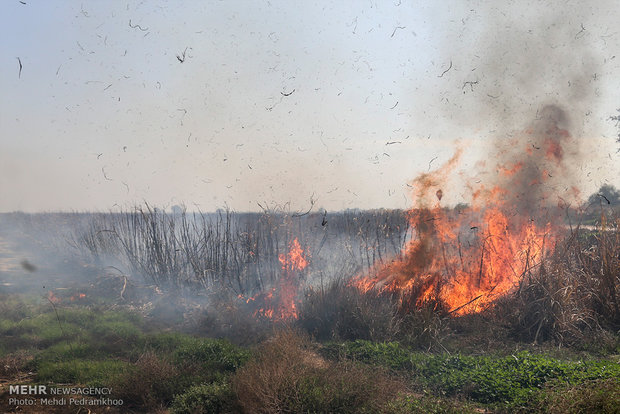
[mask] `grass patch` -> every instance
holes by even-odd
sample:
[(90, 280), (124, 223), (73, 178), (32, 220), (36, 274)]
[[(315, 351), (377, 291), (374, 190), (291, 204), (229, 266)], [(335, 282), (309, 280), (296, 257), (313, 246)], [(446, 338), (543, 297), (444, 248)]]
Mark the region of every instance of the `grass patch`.
[(15, 375), (26, 370), (35, 372), (37, 381), (44, 383), (71, 384), (90, 386), (107, 386), (117, 390), (116, 397), (125, 399), (128, 405), (136, 408), (153, 410), (170, 405), (175, 396), (183, 393), (192, 387), (225, 378), (249, 359), (250, 351), (235, 346), (224, 340), (196, 338), (185, 334), (148, 332), (141, 316), (135, 313), (118, 311), (101, 311), (85, 308), (57, 307), (56, 312), (49, 307), (22, 305), (19, 311), (0, 316), (1, 347), (6, 368), (1, 371), (6, 375)]
[(437, 395), (462, 396), (477, 402), (489, 404), (498, 404), (515, 407), (526, 405), (548, 384), (559, 382), (574, 386), (597, 380), (620, 381), (620, 365), (616, 362), (604, 360), (573, 361), (557, 359), (524, 351), (516, 354), (502, 357), (496, 356), (475, 356), (440, 354), (432, 355), (409, 351), (396, 343), (374, 343), (362, 340), (341, 344), (330, 344), (325, 347), (324, 354), (332, 358), (355, 360), (397, 370), (412, 378), (415, 383), (429, 388)]
[[(118, 312), (110, 311), (98, 312), (90, 309), (68, 308), (57, 308), (58, 315), (51, 309), (45, 309), (38, 307), (33, 307), (28, 311), (19, 314), (19, 320), (14, 313), (0, 316), (0, 335), (3, 339), (0, 348), (6, 353), (27, 347), (38, 349), (52, 349), (60, 343), (90, 344), (93, 351), (99, 351), (117, 354), (121, 353), (135, 344), (143, 342), (143, 325), (139, 316), (128, 312)], [(44, 312), (37, 314), (37, 310)]]
[(471, 414), (485, 412), (482, 408), (470, 402), (459, 399), (441, 398), (427, 394), (421, 396), (413, 395), (405, 395), (389, 403), (385, 410), (385, 414), (411, 414), (415, 413), (436, 414)]
[(230, 413), (237, 413), (240, 409), (236, 396), (233, 391), (229, 382), (216, 382), (208, 384), (202, 384), (193, 386), (183, 393), (176, 396), (172, 404), (171, 409), (171, 414), (207, 414)]
[(98, 387), (109, 386), (111, 379), (117, 377), (129, 368), (130, 364), (126, 362), (111, 359), (98, 361), (84, 360), (76, 360), (63, 362), (45, 361), (40, 361), (36, 366), (37, 380), (44, 383), (78, 384)]
[(541, 394), (537, 408), (553, 414), (590, 413), (616, 413), (620, 412), (620, 385), (617, 378), (607, 378), (609, 379), (587, 381), (577, 385), (569, 386), (562, 384), (554, 384), (550, 386)]

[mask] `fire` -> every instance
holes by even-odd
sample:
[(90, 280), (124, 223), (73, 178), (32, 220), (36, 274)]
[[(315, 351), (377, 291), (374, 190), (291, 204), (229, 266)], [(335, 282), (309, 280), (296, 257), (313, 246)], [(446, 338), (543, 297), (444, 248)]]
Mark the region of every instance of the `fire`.
[[(447, 213), (438, 204), (430, 209), (416, 209), (410, 213), (410, 220), (418, 235), (407, 246), (404, 258), (374, 270), (370, 276), (362, 276), (354, 279), (354, 284), (363, 291), (376, 290), (401, 294), (401, 300), (411, 301), (415, 297), (415, 303), (405, 304), (420, 307), (427, 301), (442, 302), (451, 313), (460, 314), (476, 312), (485, 308), (495, 299), (516, 287), (523, 276), (529, 271), (539, 265), (545, 253), (545, 246), (553, 246), (554, 238), (550, 223), (542, 226), (538, 225), (532, 220), (520, 224), (520, 218), (511, 217), (502, 205), (494, 205), (481, 212), (471, 208), (458, 215)], [(481, 214), (481, 221), (472, 226), (470, 220)], [(501, 194), (497, 190), (491, 194)]]
[(246, 298), (242, 295), (237, 296), (248, 303), (257, 301), (264, 305), (253, 313), (255, 317), (262, 317), (270, 319), (284, 320), (297, 319), (298, 315), (297, 308), (297, 301), (299, 282), (299, 275), (308, 265), (308, 259), (297, 238), (290, 243), (288, 253), (279, 255), (279, 261), (281, 265), (281, 274), (278, 286), (274, 287), (267, 293), (261, 293), (252, 297)]
[(297, 238), (295, 238), (290, 246), (289, 252), (287, 255), (283, 254), (279, 254), (279, 260), (282, 266), (282, 269), (286, 271), (288, 269), (295, 271), (300, 271), (306, 268), (308, 264), (308, 260), (304, 257), (304, 253)]
[(478, 312), (490, 306), (495, 299), (512, 291), (528, 273), (541, 266), (545, 257), (552, 252), (562, 226), (556, 222), (553, 207), (549, 205), (550, 197), (549, 190), (559, 186), (555, 176), (561, 176), (564, 170), (563, 161), (567, 153), (565, 145), (570, 136), (567, 131), (557, 127), (556, 109), (550, 108), (546, 118), (529, 133), (525, 144), (510, 145), (503, 156), (510, 159), (495, 165), (496, 176), (492, 179), (494, 185), (472, 187), (472, 205), (468, 208), (458, 211), (443, 208), (440, 203), (446, 192), (447, 178), (458, 162), (460, 151), (437, 171), (419, 176), (412, 183), (416, 204), (409, 212), (410, 223), (415, 233), (406, 247), (402, 258), (380, 266), (352, 279), (352, 284), (364, 292), (372, 290), (397, 296), (405, 309), (422, 306), (427, 303), (439, 306), (456, 315)]
[[(46, 297), (51, 303), (56, 304), (62, 303), (62, 299), (58, 296), (51, 290), (49, 290)], [(69, 297), (69, 300), (72, 301), (83, 299), (87, 296), (83, 293), (79, 293)]]
[(295, 238), (290, 245), (288, 254), (283, 254), (279, 255), (279, 259), (283, 274), (280, 280), (280, 289), (279, 293), (280, 299), (280, 303), (276, 311), (277, 317), (281, 319), (298, 319), (296, 302), (299, 283), (296, 276), (307, 267), (308, 262), (301, 247), (297, 238)]
[(48, 290), (47, 298), (51, 303), (56, 304), (60, 303), (61, 301), (61, 300), (58, 296), (57, 297), (51, 289), (49, 292)]

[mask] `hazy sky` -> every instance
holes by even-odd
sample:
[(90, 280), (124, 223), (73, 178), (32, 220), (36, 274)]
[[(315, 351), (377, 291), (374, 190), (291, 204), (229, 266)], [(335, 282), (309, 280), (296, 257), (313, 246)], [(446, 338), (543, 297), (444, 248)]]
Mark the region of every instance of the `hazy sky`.
[[(545, 104), (561, 105), (571, 117), (571, 133), (583, 143), (577, 183), (586, 196), (606, 181), (620, 187), (618, 129), (609, 118), (620, 106), (620, 28), (620, 7), (614, 2), (521, 2), (301, 1), (98, 1), (3, 0), (0, 4), (0, 90), (0, 211), (103, 210), (144, 202), (165, 207), (182, 203), (207, 211), (226, 206), (243, 211), (290, 202), (292, 210), (306, 210), (314, 198), (316, 208), (402, 208), (411, 205), (407, 182), (449, 159), (459, 144), (467, 149), (458, 170), (465, 176), (475, 175), (475, 161), (488, 158), (489, 141), (523, 130)], [(467, 195), (457, 187), (444, 192), (448, 201), (457, 201)]]

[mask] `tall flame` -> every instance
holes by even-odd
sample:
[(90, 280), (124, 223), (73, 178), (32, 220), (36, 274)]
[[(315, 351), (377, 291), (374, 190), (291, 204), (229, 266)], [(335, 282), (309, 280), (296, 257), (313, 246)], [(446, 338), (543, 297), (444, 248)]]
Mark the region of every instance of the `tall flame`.
[(278, 285), (272, 288), (269, 292), (260, 294), (246, 299), (242, 295), (238, 295), (240, 299), (245, 299), (246, 303), (259, 301), (262, 306), (253, 315), (270, 319), (287, 320), (298, 318), (297, 305), (299, 282), (300, 273), (308, 266), (308, 258), (296, 237), (289, 245), (289, 249), (288, 253), (279, 255), (279, 261), (281, 265), (281, 274)]
[(297, 319), (298, 315), (297, 311), (296, 302), (299, 283), (297, 277), (300, 271), (306, 268), (308, 264), (307, 260), (297, 238), (296, 237), (290, 245), (288, 254), (282, 254), (278, 257), (282, 267), (283, 275), (281, 279), (280, 292), (280, 304), (276, 312), (277, 316), (281, 319)]
[(439, 170), (418, 176), (412, 183), (416, 204), (409, 212), (409, 220), (415, 231), (401, 258), (373, 269), (369, 273), (352, 278), (352, 283), (364, 292), (373, 290), (395, 294), (400, 298), (403, 308), (419, 307), (427, 303), (441, 304), (451, 313), (457, 315), (482, 311), (497, 298), (513, 290), (527, 273), (541, 265), (545, 256), (552, 251), (561, 228), (555, 221), (549, 202), (549, 192), (555, 188), (551, 183), (554, 175), (561, 177), (564, 167), (562, 163), (566, 154), (564, 145), (569, 137), (568, 132), (557, 126), (557, 108), (546, 109), (548, 116), (528, 134), (526, 142), (513, 142), (505, 151), (511, 160), (496, 165), (495, 185), (471, 187), (473, 199), (471, 207), (457, 211), (442, 208), (440, 204), (445, 192), (446, 179), (459, 161), (460, 150)]

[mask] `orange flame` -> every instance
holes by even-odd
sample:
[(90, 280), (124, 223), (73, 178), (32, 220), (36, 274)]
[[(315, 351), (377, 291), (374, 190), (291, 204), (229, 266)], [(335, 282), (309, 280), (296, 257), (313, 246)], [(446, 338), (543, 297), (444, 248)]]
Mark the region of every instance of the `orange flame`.
[[(474, 206), (457, 212), (441, 208), (440, 203), (446, 192), (444, 188), (448, 174), (458, 161), (459, 152), (437, 171), (421, 175), (412, 182), (417, 207), (409, 211), (409, 220), (415, 232), (402, 258), (373, 269), (367, 274), (354, 277), (351, 283), (365, 293), (372, 290), (396, 295), (404, 308), (419, 307), (429, 303), (442, 306), (452, 314), (459, 315), (481, 311), (491, 305), (494, 300), (516, 288), (524, 276), (541, 264), (544, 258), (553, 248), (561, 227), (553, 224), (540, 213), (544, 201), (548, 199), (546, 184), (556, 175), (561, 176), (561, 163), (564, 157), (562, 142), (569, 133), (554, 126), (545, 131), (537, 147), (528, 143), (523, 150), (523, 159), (496, 166), (498, 184), (488, 188), (481, 186), (472, 190)], [(529, 147), (543, 150), (537, 153)]]
[[(540, 228), (533, 221), (519, 227), (498, 207), (493, 207), (484, 212), (482, 225), (469, 227), (469, 234), (463, 234), (462, 218), (447, 215), (441, 208), (428, 209), (411, 212), (412, 225), (417, 229), (417, 237), (409, 243), (403, 258), (374, 270), (371, 274), (355, 278), (353, 282), (359, 289), (366, 292), (372, 289), (401, 294), (401, 301), (415, 302), (402, 304), (419, 307), (429, 301), (442, 302), (453, 314), (462, 314), (480, 311), (498, 297), (512, 290), (526, 273), (539, 264), (544, 254), (545, 245), (553, 245), (554, 240), (549, 224)], [(462, 215), (466, 217), (472, 214), (471, 210)]]
[(61, 301), (61, 300), (58, 296), (57, 297), (51, 289), (49, 292), (48, 290), (47, 298), (51, 303), (56, 304), (60, 303)]
[(279, 260), (282, 265), (282, 270), (293, 270), (300, 271), (306, 268), (308, 264), (308, 260), (304, 257), (304, 253), (297, 238), (296, 237), (290, 245), (288, 254), (279, 254)]
[(297, 238), (295, 238), (290, 245), (288, 254), (282, 254), (278, 257), (282, 267), (283, 274), (280, 280), (280, 303), (275, 313), (279, 319), (297, 319), (298, 317), (296, 302), (299, 283), (296, 275), (307, 267), (308, 262)]
[(252, 297), (246, 298), (241, 294), (237, 297), (244, 300), (248, 303), (258, 301), (264, 303), (264, 307), (257, 309), (254, 313), (254, 317), (262, 317), (270, 319), (287, 320), (298, 318), (297, 305), (297, 300), (299, 283), (298, 276), (308, 265), (308, 260), (297, 238), (290, 243), (288, 253), (279, 255), (278, 259), (281, 264), (282, 273), (279, 282), (279, 286), (273, 288), (267, 293), (261, 293)]

